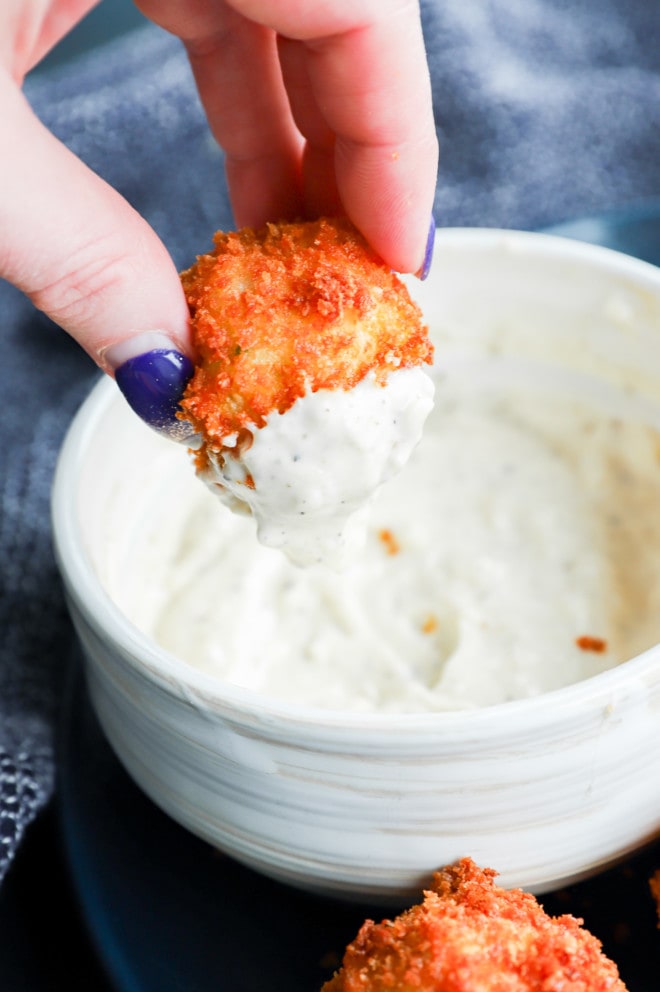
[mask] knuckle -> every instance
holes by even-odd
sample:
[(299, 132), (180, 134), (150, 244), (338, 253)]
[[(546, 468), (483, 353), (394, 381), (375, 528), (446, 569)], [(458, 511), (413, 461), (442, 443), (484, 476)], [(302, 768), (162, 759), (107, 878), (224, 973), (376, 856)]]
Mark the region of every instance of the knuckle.
[(98, 309), (108, 303), (121, 285), (134, 278), (136, 261), (124, 251), (118, 252), (108, 243), (93, 241), (82, 245), (62, 262), (55, 272), (50, 271), (29, 294), (34, 305), (64, 327), (86, 324)]

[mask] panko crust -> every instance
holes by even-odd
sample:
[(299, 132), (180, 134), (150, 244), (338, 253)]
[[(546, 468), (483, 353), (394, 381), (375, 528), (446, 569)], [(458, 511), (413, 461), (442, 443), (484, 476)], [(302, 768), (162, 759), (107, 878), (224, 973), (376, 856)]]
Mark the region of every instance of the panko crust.
[(322, 992), (475, 992), (626, 992), (615, 964), (603, 955), (600, 942), (581, 926), (581, 921), (569, 915), (549, 918), (533, 895), (517, 890), (506, 891), (495, 884), (496, 872), (480, 868), (468, 858), (435, 874), (432, 889), (424, 894), (424, 901), (393, 920), (366, 921), (346, 951), (341, 970), (323, 986)]
[(311, 222), (271, 224), (262, 229), (216, 234), (214, 251), (201, 256), (181, 277), (190, 310), (199, 362), (181, 403), (182, 415), (214, 450), (221, 450), (225, 438), (263, 425), (270, 412), (283, 413), (308, 390), (352, 388), (371, 371), (381, 385), (395, 368), (431, 363), (433, 351), (419, 308), (411, 299), (403, 282), (385, 265), (346, 219), (322, 219)]

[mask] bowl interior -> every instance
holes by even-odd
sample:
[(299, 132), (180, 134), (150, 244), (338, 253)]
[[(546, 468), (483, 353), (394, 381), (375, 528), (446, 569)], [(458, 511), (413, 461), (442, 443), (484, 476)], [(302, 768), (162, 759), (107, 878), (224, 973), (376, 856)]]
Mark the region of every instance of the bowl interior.
[[(435, 268), (425, 284), (410, 279), (409, 286), (423, 308), (436, 348), (436, 363), (444, 374), (468, 373), (477, 388), (532, 380), (539, 389), (585, 396), (614, 414), (637, 418), (660, 430), (660, 275), (655, 268), (606, 250), (543, 235), (486, 231), (445, 231), (438, 234)], [(168, 656), (140, 632), (162, 606), (159, 577), (168, 566), (166, 558), (158, 559), (159, 541), (166, 526), (170, 546), (177, 541), (178, 504), (207, 497), (192, 472), (186, 450), (159, 437), (137, 420), (109, 381), (98, 385), (73, 427), (60, 461), (54, 495), (54, 517), (58, 553), (70, 589), (111, 638), (127, 639), (152, 668), (202, 687), (246, 702), (250, 695), (217, 685)], [(150, 545), (152, 574), (144, 574), (134, 566), (134, 548), (146, 542)], [(269, 707), (268, 699), (254, 702)]]
[[(587, 874), (647, 841), (658, 829), (657, 789), (650, 788), (660, 752), (660, 646), (590, 679), (536, 697), (468, 711), (413, 714), (351, 713), (288, 704), (212, 678), (167, 653), (139, 628), (160, 606), (162, 529), (170, 546), (177, 543), (178, 505), (204, 491), (190, 469), (186, 451), (156, 436), (131, 413), (111, 381), (98, 384), (71, 428), (58, 465), (53, 502), (56, 549), (85, 652), (93, 701), (109, 740), (131, 774), (152, 799), (189, 829), (246, 863), (281, 880), (318, 891), (347, 895), (391, 896), (417, 891), (431, 869), (466, 854), (501, 871), (502, 883), (543, 891)], [(468, 375), (476, 390), (531, 381), (538, 390), (588, 396), (594, 404), (660, 429), (660, 275), (656, 269), (607, 251), (544, 236), (488, 231), (440, 232), (434, 272), (427, 284), (409, 283), (430, 324), (442, 375)], [(148, 543), (154, 548), (149, 571), (132, 566), (135, 547)]]

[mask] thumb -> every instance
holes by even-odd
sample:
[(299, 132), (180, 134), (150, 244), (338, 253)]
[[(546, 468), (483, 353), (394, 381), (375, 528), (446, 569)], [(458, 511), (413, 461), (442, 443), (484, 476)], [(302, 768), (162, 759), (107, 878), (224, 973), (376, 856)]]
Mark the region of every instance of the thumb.
[(160, 239), (139, 214), (113, 189), (90, 170), (41, 124), (10, 77), (0, 74), (0, 117), (5, 134), (0, 162), (0, 230), (4, 233), (0, 250), (0, 275), (23, 290), (36, 306), (69, 332), (102, 369), (115, 377), (134, 409), (147, 421), (168, 433), (179, 425), (173, 416), (191, 370), (192, 347), (187, 306), (176, 268)]

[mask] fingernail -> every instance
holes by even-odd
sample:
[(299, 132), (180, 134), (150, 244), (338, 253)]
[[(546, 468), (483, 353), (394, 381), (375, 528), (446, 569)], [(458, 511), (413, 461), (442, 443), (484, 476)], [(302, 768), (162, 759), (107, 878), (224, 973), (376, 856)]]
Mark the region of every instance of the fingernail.
[(428, 277), (431, 268), (433, 257), (435, 241), (436, 227), (433, 216), (432, 216), (426, 244), (424, 257), (422, 265), (416, 274), (419, 279), (423, 281)]
[(115, 379), (122, 393), (135, 413), (150, 426), (173, 440), (186, 442), (195, 434), (192, 425), (176, 416), (182, 396), (194, 370), (192, 361), (173, 346), (155, 348), (122, 360), (129, 344), (124, 342), (107, 350), (104, 359), (111, 367), (119, 362), (115, 369)]

